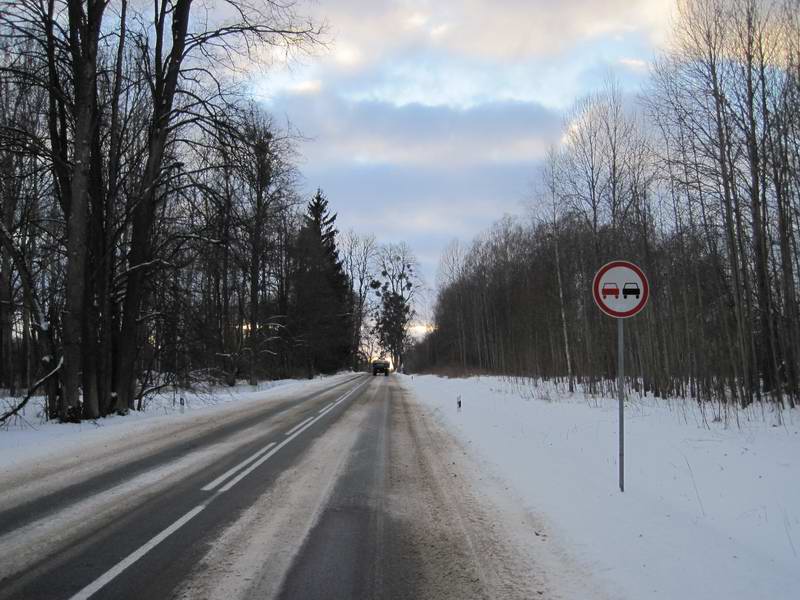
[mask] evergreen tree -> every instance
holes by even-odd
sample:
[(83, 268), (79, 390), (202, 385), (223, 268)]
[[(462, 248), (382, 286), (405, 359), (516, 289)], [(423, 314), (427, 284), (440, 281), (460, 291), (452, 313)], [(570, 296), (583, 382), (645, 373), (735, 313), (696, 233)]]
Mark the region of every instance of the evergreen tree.
[(320, 189), (308, 205), (295, 245), (294, 254), (292, 324), (297, 352), (303, 359), (309, 377), (318, 372), (330, 373), (349, 366), (352, 352), (350, 337), (352, 325), (353, 294), (336, 246), (336, 236), (338, 232), (335, 227), (336, 214), (331, 214), (328, 208), (328, 202)]

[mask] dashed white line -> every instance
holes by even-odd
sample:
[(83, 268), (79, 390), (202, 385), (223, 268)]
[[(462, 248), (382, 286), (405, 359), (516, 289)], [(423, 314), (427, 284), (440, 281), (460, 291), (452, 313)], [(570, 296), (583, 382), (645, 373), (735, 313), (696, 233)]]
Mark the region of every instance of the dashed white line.
[(161, 542), (184, 525), (202, 511), (207, 506), (204, 504), (196, 507), (187, 513), (167, 528), (162, 531), (124, 559), (111, 568), (98, 578), (70, 598), (70, 600), (86, 600), (106, 585)]
[(275, 442), (270, 442), (266, 446), (249, 457), (224, 473), (220, 476), (202, 488), (202, 491), (213, 491), (218, 486), (241, 469), (257, 459), (272, 448), (275, 444)]
[[(202, 488), (205, 492), (211, 490), (244, 467), (247, 467), (227, 483), (206, 503), (197, 506), (147, 542), (70, 598), (70, 600), (87, 600), (160, 543), (188, 522), (203, 510), (211, 500), (220, 494), (229, 490), (285, 446), (301, 434), (325, 414), (321, 413), (316, 417), (311, 417), (294, 428), (287, 433), (288, 437), (278, 445), (272, 442), (219, 477)], [(323, 410), (326, 412), (344, 401), (357, 391), (364, 387), (369, 380), (362, 384), (358, 385)]]

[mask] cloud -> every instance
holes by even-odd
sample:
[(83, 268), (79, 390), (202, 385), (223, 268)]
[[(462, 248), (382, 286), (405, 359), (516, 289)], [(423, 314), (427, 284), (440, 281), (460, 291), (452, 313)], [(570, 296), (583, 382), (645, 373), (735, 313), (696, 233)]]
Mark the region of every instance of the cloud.
[(287, 91), (294, 94), (319, 94), (322, 88), (322, 84), (320, 80), (302, 80), (287, 87)]
[(539, 104), (527, 102), (491, 102), (468, 109), (413, 104), (398, 106), (378, 101), (344, 99), (326, 89), (313, 94), (285, 94), (272, 100), (268, 108), (278, 116), (286, 115), (300, 132), (314, 141), (302, 147), (308, 166), (336, 165), (342, 167), (373, 164), (434, 166), (438, 168), (466, 168), (487, 163), (518, 163), (534, 161), (543, 156), (547, 146), (559, 138), (560, 114)]
[(642, 31), (656, 43), (663, 39), (674, 0), (563, 0), (556, 2), (549, 0), (449, 0), (445, 2), (432, 2), (428, 0), (340, 0), (336, 2), (307, 5), (316, 16), (329, 22), (337, 43), (343, 41), (365, 49), (381, 48), (380, 52), (370, 52), (371, 60), (378, 62), (397, 49), (429, 45), (447, 49), (451, 55), (509, 60), (519, 60), (534, 57), (552, 57), (589, 38)]
[(571, 0), (558, 2), (529, 0), (505, 0), (501, 2), (486, 2), (482, 0), (463, 0), (453, 3), (441, 4), (442, 21), (449, 25), (448, 35), (440, 37), (440, 43), (456, 54), (473, 57), (491, 57), (501, 62), (525, 60), (532, 58), (553, 58), (588, 39), (600, 36), (649, 30), (659, 24), (650, 19), (650, 11), (644, 7), (655, 3), (644, 1), (637, 2), (610, 0), (601, 3), (594, 0)]
[(559, 141), (564, 110), (579, 96), (598, 88), (613, 70), (626, 90), (636, 90), (646, 76), (646, 66), (666, 36), (672, 0), (494, 0), (338, 0), (297, 5), (298, 15), (308, 8), (316, 19), (330, 23), (331, 44), (326, 52), (281, 66), (278, 56), (268, 76), (254, 79), (253, 92), (277, 118), (286, 116), (309, 141), (301, 144), (306, 192), (322, 187), (339, 215), (338, 227), (376, 235), (381, 242), (407, 241), (419, 257), (427, 280), (433, 283), (440, 252), (453, 237), (468, 241), (506, 213), (520, 213), (538, 165), (548, 145)]
[(257, 80), (258, 96), (265, 99), (279, 98), (282, 94), (291, 93), (301, 81), (319, 81), (341, 99), (352, 101), (372, 101), (401, 106), (414, 104), (468, 109), (487, 104), (505, 102), (539, 103), (551, 108), (564, 109), (576, 96), (587, 92), (582, 76), (588, 71), (615, 68), (633, 75), (636, 70), (629, 67), (651, 58), (653, 51), (642, 34), (629, 34), (619, 39), (588, 39), (564, 53), (557, 59), (498, 62), (489, 58), (470, 58), (450, 55), (421, 47), (407, 50), (397, 55), (388, 56), (378, 66), (360, 62), (362, 55), (338, 50), (343, 55), (336, 60), (351, 63), (347, 69), (325, 62), (273, 72), (269, 77)]
[(570, 101), (580, 86), (576, 76), (594, 60), (631, 67), (621, 60), (649, 60), (653, 46), (665, 37), (673, 0), (565, 0), (558, 3), (544, 0), (451, 0), (443, 3), (426, 0), (339, 0), (335, 2), (299, 4), (296, 11), (308, 10), (315, 19), (329, 23), (330, 47), (315, 56), (280, 67), (277, 60), (268, 78), (260, 85), (263, 96), (285, 93), (299, 80), (319, 80), (326, 86), (334, 83), (342, 95), (355, 99), (369, 99), (402, 104), (422, 104), (470, 107), (488, 100), (534, 100), (561, 108)]
[(429, 19), (429, 15), (419, 12), (415, 12), (408, 17), (405, 22), (408, 28), (422, 28), (428, 23)]
[(640, 59), (632, 58), (619, 58), (618, 63), (630, 69), (637, 71), (646, 70), (648, 66), (648, 62)]

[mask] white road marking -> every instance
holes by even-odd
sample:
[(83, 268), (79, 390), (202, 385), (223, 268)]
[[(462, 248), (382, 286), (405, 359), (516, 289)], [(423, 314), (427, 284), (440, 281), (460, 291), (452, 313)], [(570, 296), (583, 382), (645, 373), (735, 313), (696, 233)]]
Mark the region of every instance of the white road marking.
[(245, 467), (275, 446), (275, 442), (270, 442), (269, 444), (232, 468), (205, 486), (200, 489), (203, 491), (213, 491), (218, 486), (241, 469)]
[(297, 437), (313, 424), (318, 419), (322, 416), (318, 416), (298, 430), (296, 432), (279, 444), (264, 456), (232, 479), (219, 490), (220, 493), (228, 491), (235, 485), (277, 453), (281, 449)]
[(101, 589), (106, 585), (165, 539), (184, 525), (202, 511), (207, 506), (204, 504), (196, 507), (187, 513), (170, 526), (165, 529), (87, 586), (71, 597), (70, 600), (86, 600)]
[[(203, 491), (212, 491), (231, 476), (270, 450), (276, 443), (272, 442), (208, 484), (200, 489)], [(361, 386), (358, 386), (352, 390), (346, 393), (336, 401), (332, 402), (318, 412), (320, 417), (340, 403), (364, 385)], [(295, 437), (293, 434), (300, 433), (298, 430), (316, 419), (312, 417), (310, 417), (287, 432), (286, 435)], [(227, 487), (220, 491), (226, 491), (231, 488)], [(264, 461), (257, 463), (260, 465)], [(248, 473), (253, 471), (248, 469)], [(274, 455), (274, 452), (269, 455)]]
[[(320, 415), (309, 419), (288, 437), (265, 455), (235, 477), (222, 487), (219, 491), (221, 493), (229, 490), (248, 475), (272, 457), (281, 449), (301, 434), (324, 415)], [(362, 384), (346, 393), (332, 404), (337, 405), (345, 400), (357, 391), (365, 386)]]
[(293, 427), (293, 428), (286, 432), (286, 436), (290, 436), (306, 424), (315, 419), (313, 418), (315, 417), (309, 417), (309, 418), (297, 425)]
[[(70, 600), (87, 600), (173, 533), (179, 529), (207, 507), (207, 503), (197, 506), (125, 558), (70, 598)], [(254, 459), (263, 452), (267, 453), (243, 471), (237, 475), (212, 496), (209, 502), (222, 493), (227, 491), (297, 437), (324, 415), (320, 414), (316, 417), (311, 417), (301, 424), (297, 430), (275, 447), (273, 442), (229, 471), (218, 479), (223, 479), (232, 471), (234, 472)], [(329, 408), (337, 405), (365, 386), (369, 379), (346, 393), (332, 404)], [(206, 488), (216, 483), (217, 479), (206, 486)]]

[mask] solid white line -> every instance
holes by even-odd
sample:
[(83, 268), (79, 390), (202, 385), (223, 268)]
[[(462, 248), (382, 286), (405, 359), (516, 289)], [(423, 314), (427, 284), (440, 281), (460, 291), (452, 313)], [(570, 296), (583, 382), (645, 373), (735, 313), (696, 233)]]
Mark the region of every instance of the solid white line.
[(370, 379), (366, 379), (363, 383), (357, 386), (345, 394), (335, 402), (334, 401), (334, 406), (339, 404), (364, 387), (370, 383)]
[(139, 559), (173, 533), (201, 512), (207, 506), (204, 504), (196, 507), (187, 513), (166, 529), (154, 537), (142, 546), (106, 572), (90, 584), (71, 597), (70, 600), (86, 600), (101, 589)]
[(282, 442), (276, 446), (269, 452), (242, 472), (232, 479), (219, 490), (220, 493), (228, 491), (235, 485), (272, 457), (281, 449), (293, 440), (314, 423), (318, 419), (322, 416), (318, 416), (304, 426)]
[[(219, 485), (240, 469), (246, 466), (269, 450), (276, 443), (272, 442), (213, 481), (200, 489), (203, 491), (212, 491)], [(350, 395), (362, 387), (363, 384), (346, 393), (336, 401), (332, 402), (328, 405), (319, 411), (319, 416), (323, 415), (340, 403)], [(297, 432), (295, 431), (313, 419), (309, 418), (287, 432), (286, 435), (289, 436)]]
[(314, 419), (314, 417), (310, 417), (301, 423), (293, 427), (293, 428), (286, 432), (286, 436), (291, 436), (294, 432), (313, 419)]
[[(232, 475), (258, 458), (276, 444), (273, 442), (257, 452), (202, 488), (203, 491), (211, 491), (227, 479)], [(362, 384), (346, 393), (336, 401), (332, 402), (318, 412), (320, 417), (343, 401), (353, 393), (365, 385)], [(315, 419), (311, 417), (299, 424), (286, 433), (287, 437), (299, 432), (298, 429)], [(231, 488), (226, 487), (223, 491)], [(263, 465), (263, 462), (258, 463)]]
[(275, 442), (270, 442), (269, 444), (232, 468), (208, 484), (201, 488), (202, 491), (212, 491), (231, 476), (241, 469), (245, 467), (275, 446)]

